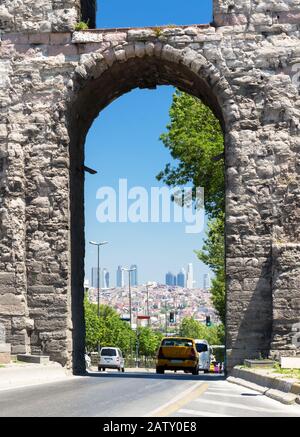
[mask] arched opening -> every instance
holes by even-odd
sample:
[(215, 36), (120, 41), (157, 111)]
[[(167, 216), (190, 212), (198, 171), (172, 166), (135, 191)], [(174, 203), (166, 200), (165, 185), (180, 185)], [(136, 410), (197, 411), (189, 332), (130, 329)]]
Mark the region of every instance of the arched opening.
[[(235, 106), (230, 90), (225, 80), (220, 77), (214, 67), (202, 58), (186, 59), (187, 53), (180, 51), (163, 53), (161, 44), (159, 50), (159, 55), (133, 56), (125, 62), (117, 62), (114, 53), (107, 54), (108, 65), (103, 61), (89, 66), (83, 75), (79, 70), (77, 80), (76, 98), (72, 103), (69, 124), (69, 128), (71, 139), (70, 157), (71, 165), (71, 227), (72, 279), (73, 360), (74, 372), (79, 374), (84, 366), (83, 358), (84, 346), (83, 286), (84, 278), (84, 188), (84, 174), (83, 170), (84, 160), (84, 144), (87, 133), (93, 121), (100, 111), (114, 100), (135, 88), (148, 88), (152, 89), (159, 85), (172, 85), (183, 91), (200, 99), (211, 108), (220, 121), (225, 135), (230, 125), (236, 118), (236, 112), (231, 108)], [(224, 108), (228, 109), (224, 113)]]

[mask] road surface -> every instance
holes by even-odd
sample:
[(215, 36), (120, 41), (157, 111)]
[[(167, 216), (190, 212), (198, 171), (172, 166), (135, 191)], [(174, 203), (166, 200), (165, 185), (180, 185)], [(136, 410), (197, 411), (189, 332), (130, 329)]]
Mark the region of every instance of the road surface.
[(36, 386), (0, 391), (0, 417), (7, 417), (71, 417), (93, 416), (104, 417), (140, 417), (144, 416), (153, 417), (243, 417), (300, 416), (300, 405), (287, 406), (280, 403), (251, 390), (227, 382), (222, 376), (214, 375), (204, 375), (194, 376), (181, 373), (167, 373), (163, 375), (144, 373), (129, 373), (121, 374), (111, 371), (106, 373), (93, 372), (89, 376), (72, 378), (67, 381), (44, 384)]

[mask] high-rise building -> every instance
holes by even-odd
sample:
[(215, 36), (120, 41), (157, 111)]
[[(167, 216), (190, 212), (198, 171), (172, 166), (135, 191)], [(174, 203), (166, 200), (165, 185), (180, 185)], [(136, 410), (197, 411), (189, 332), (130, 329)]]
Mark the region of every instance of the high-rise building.
[(186, 273), (184, 268), (183, 267), (179, 273), (178, 272), (177, 279), (177, 285), (180, 287), (184, 287), (182, 288), (186, 287)]
[(209, 290), (211, 287), (211, 280), (209, 272), (208, 274), (204, 274), (203, 281), (203, 287), (205, 290)]
[(138, 270), (137, 265), (131, 265), (130, 269), (136, 269), (131, 272), (130, 273), (130, 277), (131, 285), (133, 286), (137, 286), (138, 284)]
[(109, 288), (109, 273), (107, 269), (105, 267), (102, 271), (102, 276), (101, 274), (102, 279), (101, 283), (102, 281), (101, 287), (104, 288)]
[(124, 288), (125, 284), (124, 277), (124, 271), (122, 270), (122, 266), (118, 266), (116, 280), (116, 286), (120, 288)]
[(176, 277), (172, 272), (168, 272), (166, 275), (166, 285), (171, 286), (175, 286), (176, 284)]
[(187, 288), (189, 289), (193, 289), (194, 287), (193, 269), (193, 264), (191, 263), (188, 264), (187, 277)]
[[(98, 268), (96, 267), (92, 267), (91, 272), (91, 287), (94, 288), (98, 288)], [(100, 279), (101, 277), (101, 272), (100, 274)]]

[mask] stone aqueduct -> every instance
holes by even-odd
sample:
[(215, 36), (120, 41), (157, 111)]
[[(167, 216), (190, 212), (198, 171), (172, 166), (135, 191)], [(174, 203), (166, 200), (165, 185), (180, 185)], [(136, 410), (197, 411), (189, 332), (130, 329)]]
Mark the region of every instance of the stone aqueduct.
[(55, 360), (74, 369), (77, 374), (84, 370), (83, 271), (84, 242), (83, 185), (84, 142), (87, 131), (100, 110), (116, 98), (136, 87), (153, 88), (158, 85), (171, 84), (204, 100), (221, 120), (225, 134), (226, 200), (227, 350), (229, 369), (244, 358), (262, 355), (300, 354), (292, 340), (294, 324), (300, 321), (300, 125), (299, 121), (300, 109), (300, 0), (214, 0), (214, 21), (209, 25), (174, 27), (73, 31), (81, 16), (92, 24), (95, 20), (94, 0), (1, 0), (0, 5), (0, 95), (1, 109), (0, 132), (1, 219), (0, 284), (0, 322), (5, 325), (7, 341), (12, 344), (12, 352), (48, 353)]

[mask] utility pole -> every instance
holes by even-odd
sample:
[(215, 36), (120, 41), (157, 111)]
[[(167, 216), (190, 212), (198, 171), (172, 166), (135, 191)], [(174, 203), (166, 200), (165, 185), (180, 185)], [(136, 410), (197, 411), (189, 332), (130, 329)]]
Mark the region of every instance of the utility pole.
[[(130, 323), (130, 327), (132, 330), (132, 304), (131, 287), (131, 272), (135, 271), (137, 269), (135, 268), (131, 268), (133, 269), (127, 268), (122, 268), (122, 270), (128, 272), (128, 276), (129, 294), (129, 305)], [(132, 343), (130, 339), (130, 353), (132, 359)]]
[(167, 337), (168, 331), (168, 316), (167, 307), (167, 303), (165, 300), (165, 332)]
[(175, 294), (174, 299), (174, 308), (175, 320), (175, 324), (174, 329), (175, 327), (175, 334), (177, 334), (177, 299)]
[(148, 327), (150, 327), (150, 318), (149, 303), (149, 285), (146, 285), (147, 295), (147, 309), (148, 323)]
[[(97, 311), (98, 317), (100, 320), (100, 247), (108, 243), (107, 241), (99, 242), (99, 243), (92, 241), (88, 242), (92, 245), (98, 246), (97, 247)], [(98, 341), (98, 352), (100, 355), (100, 344)]]

